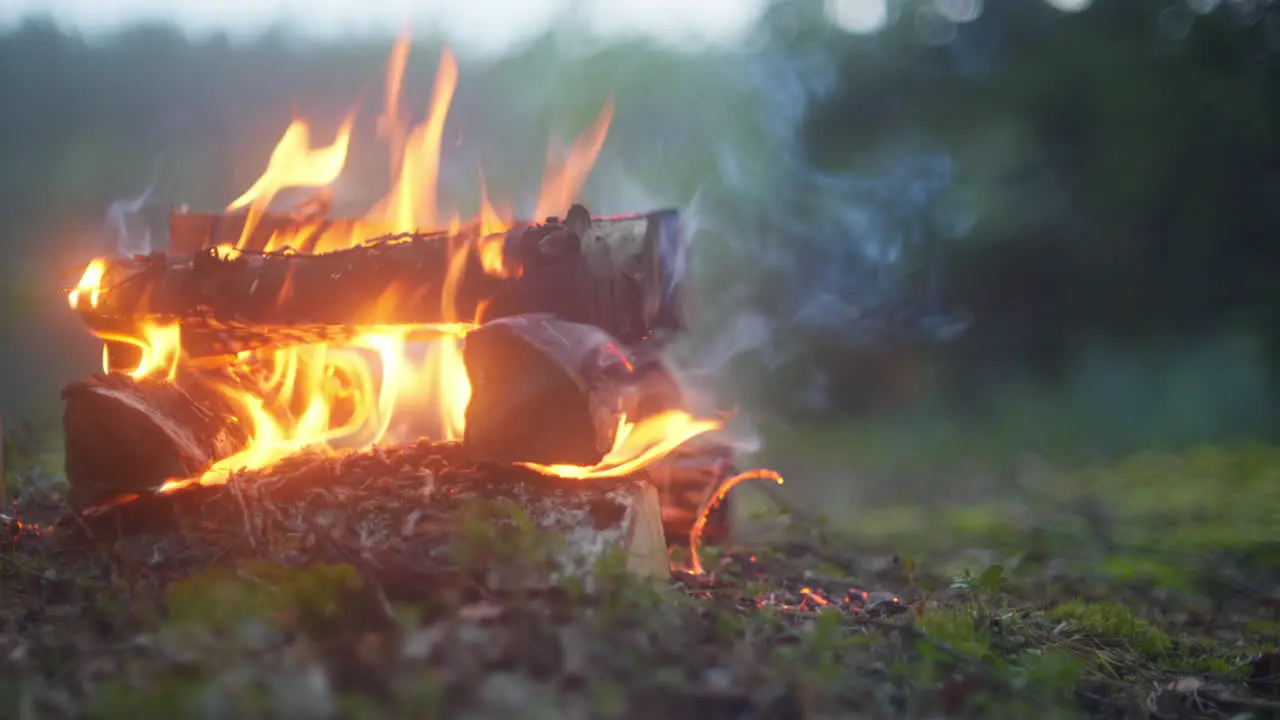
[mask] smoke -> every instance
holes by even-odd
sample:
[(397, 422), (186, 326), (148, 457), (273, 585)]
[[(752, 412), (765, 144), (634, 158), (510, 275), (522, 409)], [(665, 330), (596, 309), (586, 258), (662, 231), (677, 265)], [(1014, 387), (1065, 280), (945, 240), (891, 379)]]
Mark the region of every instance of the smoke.
[[(973, 219), (953, 215), (943, 201), (957, 174), (952, 156), (926, 142), (882, 156), (865, 172), (824, 170), (811, 159), (804, 126), (814, 106), (840, 90), (838, 53), (818, 40), (790, 48), (764, 24), (751, 51), (708, 54), (699, 59), (699, 72), (669, 73), (667, 82), (629, 115), (620, 98), (619, 119), (586, 193), (587, 205), (598, 212), (626, 212), (668, 206), (680, 207), (687, 253), (671, 265), (672, 272), (687, 276), (694, 308), (694, 330), (673, 345), (666, 359), (690, 395), (710, 395), (723, 406), (741, 398), (744, 379), (730, 375), (736, 361), (748, 356), (766, 370), (801, 361), (817, 342), (857, 350), (908, 342), (942, 342), (961, 333), (969, 321), (946, 314), (941, 295), (940, 242), (965, 234)], [(790, 394), (793, 403), (809, 407), (827, 404), (825, 377), (811, 370), (802, 374), (810, 384)]]
[(108, 207), (104, 221), (104, 233), (112, 240), (115, 252), (118, 256), (127, 258), (149, 255), (154, 249), (150, 224), (145, 213), (160, 180), (163, 155), (158, 155), (153, 162), (150, 180), (146, 188), (138, 195), (113, 201)]

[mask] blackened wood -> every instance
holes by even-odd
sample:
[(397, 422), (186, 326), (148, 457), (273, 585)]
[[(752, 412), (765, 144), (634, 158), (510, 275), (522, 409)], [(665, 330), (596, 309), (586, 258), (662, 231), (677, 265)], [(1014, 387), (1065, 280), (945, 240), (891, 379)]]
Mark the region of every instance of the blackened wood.
[(146, 378), (136, 380), (124, 374), (98, 375), (67, 385), (61, 393), (65, 403), (63, 419), (66, 476), (70, 486), (69, 502), (76, 506), (89, 505), (118, 495), (154, 490), (169, 479), (197, 476), (218, 460), (227, 457), (246, 446), (248, 430), (237, 420), (235, 407), (211, 384), (216, 381), (235, 382), (221, 372), (181, 376), (174, 381)]
[[(77, 308), (93, 331), (134, 334), (142, 323), (174, 322), (181, 323), (184, 349), (192, 357), (229, 354), (268, 345), (341, 340), (368, 324), (421, 325), (545, 312), (569, 321), (595, 324), (626, 343), (637, 342), (661, 326), (677, 327), (682, 313), (667, 304), (678, 301), (677, 278), (668, 271), (678, 263), (659, 254), (679, 245), (666, 236), (679, 231), (676, 212), (667, 211), (631, 216), (594, 219), (578, 204), (565, 219), (516, 226), (500, 238), (504, 256), (517, 270), (509, 277), (487, 275), (479, 259), (474, 231), (465, 229), (457, 236), (433, 233), (386, 237), (352, 248), (316, 254), (300, 252), (221, 254), (213, 246), (238, 240), (243, 216), (180, 213), (173, 216), (174, 248), (204, 248), (189, 255), (157, 254), (143, 260), (111, 260), (98, 306)], [(262, 221), (262, 234), (285, 233), (307, 238), (299, 249), (315, 248), (326, 231), (352, 234), (355, 221), (334, 220), (302, 226), (287, 216), (270, 216)], [(447, 318), (442, 301), (452, 252), (461, 246), (471, 248), (454, 296), (455, 315)], [(249, 248), (266, 241), (255, 234)]]
[(632, 365), (626, 353), (612, 337), (595, 326), (565, 321), (545, 313), (497, 319), (470, 333), (465, 340), (464, 359), (471, 387), (463, 444), (465, 452), (474, 460), (505, 463), (524, 462), (589, 466), (599, 463), (613, 446), (621, 414), (633, 409)]

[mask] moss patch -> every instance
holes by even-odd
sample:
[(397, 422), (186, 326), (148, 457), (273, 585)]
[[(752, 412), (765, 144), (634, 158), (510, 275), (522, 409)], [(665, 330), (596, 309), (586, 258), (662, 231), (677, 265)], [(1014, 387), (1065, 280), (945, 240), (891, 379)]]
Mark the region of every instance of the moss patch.
[(1053, 621), (1070, 623), (1072, 627), (1105, 644), (1122, 644), (1128, 649), (1150, 657), (1164, 656), (1173, 646), (1173, 640), (1167, 633), (1141, 618), (1128, 608), (1113, 602), (1088, 602), (1077, 600), (1060, 604), (1050, 611), (1049, 616)]

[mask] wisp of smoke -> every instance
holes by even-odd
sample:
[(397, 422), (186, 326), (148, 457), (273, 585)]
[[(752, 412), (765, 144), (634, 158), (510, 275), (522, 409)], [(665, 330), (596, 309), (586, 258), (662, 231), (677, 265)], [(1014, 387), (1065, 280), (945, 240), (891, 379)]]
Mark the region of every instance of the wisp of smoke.
[[(938, 342), (961, 333), (968, 321), (945, 314), (941, 300), (938, 243), (963, 231), (938, 232), (940, 200), (955, 178), (954, 162), (947, 153), (929, 148), (892, 156), (873, 174), (819, 170), (806, 153), (804, 126), (811, 107), (840, 88), (835, 56), (818, 46), (796, 51), (768, 45), (763, 51), (706, 57), (702, 62), (715, 69), (684, 82), (674, 76), (662, 89), (672, 97), (658, 104), (671, 118), (644, 117), (633, 126), (620, 121), (588, 189), (589, 206), (609, 212), (668, 205), (680, 205), (686, 250), (665, 269), (689, 279), (695, 308), (692, 333), (675, 343), (665, 358), (690, 395), (735, 391), (733, 379), (724, 377), (733, 360), (752, 353), (767, 368), (803, 357), (816, 338), (855, 350), (902, 342)], [(822, 377), (811, 372), (814, 393), (794, 395), (797, 403), (824, 403)], [(681, 167), (695, 182), (651, 170), (655, 165), (669, 171)], [(662, 135), (644, 130), (656, 126)]]
[(147, 256), (154, 250), (151, 227), (143, 213), (150, 202), (160, 179), (161, 162), (164, 156), (159, 154), (153, 162), (150, 180), (146, 188), (136, 196), (114, 200), (108, 207), (104, 221), (104, 230), (107, 237), (113, 240), (115, 253), (122, 257)]

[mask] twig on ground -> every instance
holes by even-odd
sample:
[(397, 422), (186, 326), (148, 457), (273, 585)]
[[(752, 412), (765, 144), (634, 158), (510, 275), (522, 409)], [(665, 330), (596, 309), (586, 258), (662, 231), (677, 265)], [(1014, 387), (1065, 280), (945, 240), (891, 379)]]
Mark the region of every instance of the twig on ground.
[(232, 475), (229, 479), (228, 486), (238, 504), (241, 511), (244, 526), (250, 548), (256, 551), (257, 545), (254, 526), (242, 491), (240, 487), (240, 482), (238, 476)]

